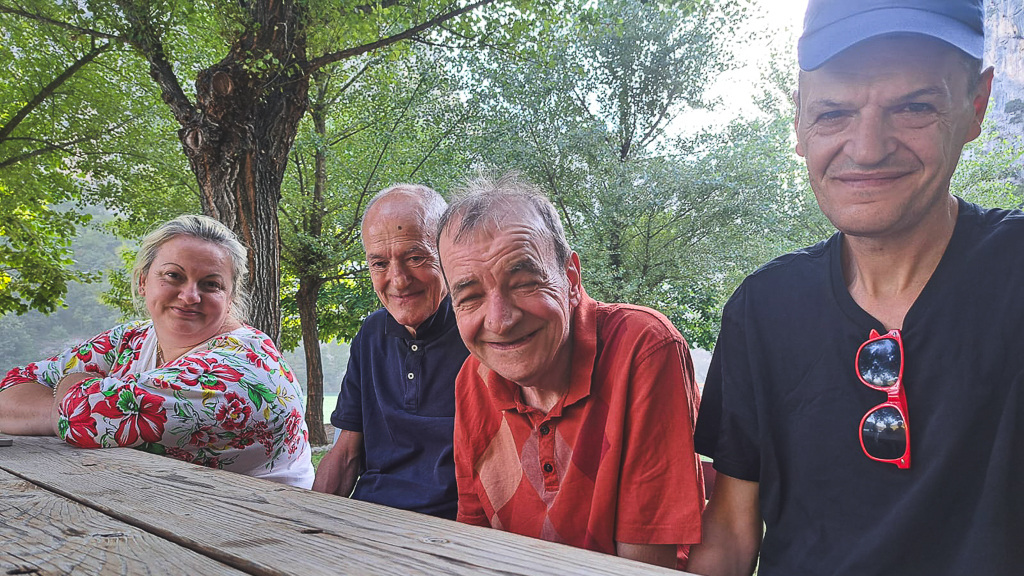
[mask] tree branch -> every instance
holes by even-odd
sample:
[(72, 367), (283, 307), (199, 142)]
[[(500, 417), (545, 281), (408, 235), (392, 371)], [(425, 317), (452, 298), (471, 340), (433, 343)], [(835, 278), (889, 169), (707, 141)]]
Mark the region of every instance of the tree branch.
[(58, 88), (82, 68), (93, 60), (100, 54), (109, 49), (112, 44), (108, 43), (98, 47), (94, 47), (91, 51), (79, 58), (41, 90), (27, 103), (13, 115), (7, 123), (0, 127), (0, 142), (4, 141), (15, 129), (23, 119), (29, 115), (34, 109), (55, 93)]
[(0, 14), (10, 14), (45, 24), (54, 26), (92, 37), (101, 38), (113, 41), (125, 41), (123, 37), (94, 30), (78, 26), (51, 18), (38, 13), (35, 13), (19, 8), (12, 7), (4, 4), (0, 4)]
[(329, 64), (381, 48), (412, 37), (423, 31), (478, 8), (492, 3), (497, 0), (478, 0), (468, 5), (439, 15), (418, 25), (391, 36), (369, 43), (321, 56), (312, 60), (308, 67), (307, 72), (311, 72)]
[(138, 7), (128, 0), (118, 0), (118, 4), (123, 11), (128, 22), (135, 30), (135, 39), (129, 43), (140, 52), (150, 64), (150, 76), (160, 88), (162, 100), (168, 105), (177, 121), (183, 126), (187, 126), (196, 112), (194, 107), (182, 89), (170, 63), (166, 57), (160, 36), (146, 15), (140, 11)]

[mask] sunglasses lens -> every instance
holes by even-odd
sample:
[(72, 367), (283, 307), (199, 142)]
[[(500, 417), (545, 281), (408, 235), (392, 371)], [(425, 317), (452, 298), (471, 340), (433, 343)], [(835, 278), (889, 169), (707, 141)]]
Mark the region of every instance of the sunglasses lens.
[(871, 385), (884, 388), (894, 385), (898, 380), (902, 359), (898, 343), (893, 338), (882, 338), (865, 344), (858, 355), (858, 369), (862, 378)]
[(901, 458), (906, 453), (908, 436), (905, 420), (898, 410), (890, 406), (882, 406), (869, 413), (865, 419), (861, 433), (864, 447), (868, 454), (875, 458), (883, 460), (893, 460)]

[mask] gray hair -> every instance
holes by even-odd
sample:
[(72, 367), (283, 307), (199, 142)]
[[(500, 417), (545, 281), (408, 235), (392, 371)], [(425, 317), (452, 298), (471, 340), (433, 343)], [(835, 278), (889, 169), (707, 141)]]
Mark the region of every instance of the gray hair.
[(421, 229), (425, 231), (431, 231), (435, 230), (439, 221), (447, 208), (447, 204), (442, 196), (433, 189), (423, 185), (403, 183), (399, 183), (388, 187), (375, 194), (367, 204), (362, 216), (361, 227), (365, 225), (366, 216), (377, 202), (386, 196), (397, 193), (403, 193), (417, 198), (422, 209), (417, 216), (420, 220)]
[(248, 321), (250, 298), (246, 284), (246, 280), (248, 272), (247, 249), (227, 226), (212, 218), (200, 215), (183, 215), (162, 224), (148, 234), (142, 239), (134, 262), (131, 285), (133, 301), (140, 311), (145, 309), (139, 290), (142, 278), (148, 273), (157, 253), (162, 245), (178, 236), (184, 235), (212, 243), (224, 249), (230, 255), (232, 266), (231, 313), (234, 318), (242, 322)]
[(498, 225), (508, 210), (526, 206), (532, 208), (544, 224), (544, 231), (551, 241), (557, 264), (562, 267), (567, 263), (572, 252), (568, 242), (559, 216), (555, 207), (539, 187), (523, 177), (517, 171), (511, 171), (495, 180), (484, 175), (479, 175), (471, 179), (457, 191), (451, 203), (440, 219), (437, 229), (437, 241), (456, 219), (459, 223), (453, 232), (454, 241), (459, 242), (469, 234), (483, 227)]

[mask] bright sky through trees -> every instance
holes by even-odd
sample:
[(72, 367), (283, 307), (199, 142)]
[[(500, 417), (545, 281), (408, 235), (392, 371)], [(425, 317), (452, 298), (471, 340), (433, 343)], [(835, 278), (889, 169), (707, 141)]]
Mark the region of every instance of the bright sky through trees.
[(707, 126), (723, 126), (740, 115), (750, 116), (758, 113), (754, 99), (760, 92), (759, 87), (762, 73), (773, 58), (777, 58), (780, 63), (796, 63), (796, 40), (800, 32), (807, 0), (754, 0), (755, 10), (733, 42), (733, 50), (738, 68), (723, 73), (711, 85), (708, 94), (721, 100), (722, 104), (712, 111), (699, 110), (681, 114), (673, 123), (673, 128), (682, 133), (693, 133)]

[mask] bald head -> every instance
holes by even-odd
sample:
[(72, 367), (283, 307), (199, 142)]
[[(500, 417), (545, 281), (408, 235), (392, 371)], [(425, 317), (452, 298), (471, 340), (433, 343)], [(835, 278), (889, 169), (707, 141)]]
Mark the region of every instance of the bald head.
[[(365, 250), (366, 244), (366, 231), (371, 220), (382, 218), (405, 220), (412, 218), (419, 221), (419, 227), (425, 231), (434, 231), (447, 206), (443, 197), (431, 188), (421, 185), (404, 183), (391, 186), (380, 191), (368, 203), (362, 219), (361, 238)], [(433, 244), (433, 237), (428, 243)]]
[(376, 293), (388, 312), (415, 337), (420, 326), (435, 312), (447, 293), (438, 263), (434, 232), (446, 206), (444, 199), (434, 191), (423, 186), (402, 184), (385, 189), (371, 200), (363, 217), (361, 235), (371, 279)]

